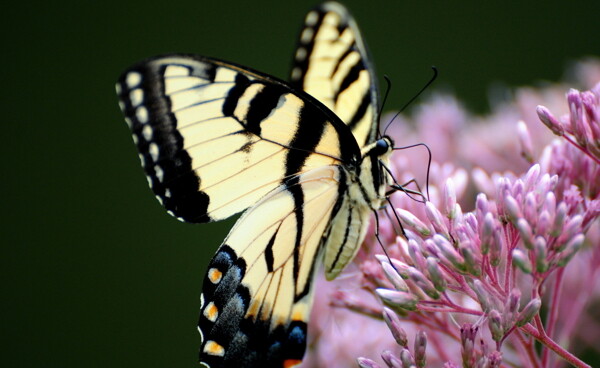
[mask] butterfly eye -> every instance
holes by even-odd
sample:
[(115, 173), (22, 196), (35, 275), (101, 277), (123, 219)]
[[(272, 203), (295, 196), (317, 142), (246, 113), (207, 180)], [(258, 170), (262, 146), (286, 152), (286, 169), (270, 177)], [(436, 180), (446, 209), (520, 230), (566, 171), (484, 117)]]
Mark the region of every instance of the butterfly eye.
[(378, 140), (377, 139), (375, 146), (371, 152), (376, 155), (380, 156), (388, 152), (390, 146), (389, 145), (389, 141), (383, 138)]

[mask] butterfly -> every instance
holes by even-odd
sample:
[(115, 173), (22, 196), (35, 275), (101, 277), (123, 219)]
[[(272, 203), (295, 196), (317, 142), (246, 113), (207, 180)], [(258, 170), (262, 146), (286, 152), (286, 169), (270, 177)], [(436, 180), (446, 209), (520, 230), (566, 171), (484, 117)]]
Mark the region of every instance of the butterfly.
[(222, 220), (237, 213), (244, 212), (209, 263), (202, 289), (198, 327), (201, 336), (200, 361), (205, 367), (291, 367), (300, 363), (306, 349), (307, 326), (314, 290), (313, 275), (322, 268), (328, 280), (334, 279), (353, 258), (365, 236), (371, 212), (380, 209), (392, 180), (385, 168), (395, 145), (391, 138), (378, 136), (378, 89), (367, 49), (355, 22), (346, 8), (336, 2), (325, 2), (308, 13), (299, 37), (289, 83), (248, 68), (209, 57), (179, 54), (151, 58), (131, 67), (122, 74), (116, 85), (121, 109), (130, 128), (149, 184), (157, 199), (171, 215), (184, 222), (199, 223)]

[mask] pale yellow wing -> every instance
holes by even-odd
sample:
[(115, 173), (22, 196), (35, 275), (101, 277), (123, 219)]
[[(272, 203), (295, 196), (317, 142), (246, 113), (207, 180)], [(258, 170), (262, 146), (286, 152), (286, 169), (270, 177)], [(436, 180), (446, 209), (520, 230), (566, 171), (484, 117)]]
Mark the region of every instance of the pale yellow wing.
[(341, 118), (351, 129), (360, 147), (364, 146), (375, 141), (378, 128), (378, 90), (374, 70), (369, 57), (369, 53), (354, 19), (345, 7), (335, 2), (325, 2), (308, 13), (305, 19), (305, 24), (300, 34), (290, 79), (293, 86), (305, 91), (323, 103)]
[(157, 198), (172, 215), (183, 221), (192, 222), (204, 222), (223, 219), (250, 207), (288, 178), (311, 169), (334, 164), (350, 164), (360, 160), (360, 151), (350, 131), (333, 113), (313, 98), (301, 92), (294, 91), (286, 84), (272, 77), (236, 65), (205, 57), (186, 55), (171, 55), (147, 60), (127, 70), (119, 79), (117, 87), (121, 108), (131, 129), (149, 184)]
[(276, 188), (242, 216), (228, 236), (209, 265), (207, 275), (204, 281), (199, 327), (202, 337), (200, 360), (208, 367), (290, 367), (300, 362), (306, 346), (307, 322), (312, 302), (312, 287), (313, 275), (321, 258), (319, 253), (323, 235), (329, 227), (329, 220), (340, 197), (340, 185), (344, 185), (340, 166), (327, 166), (307, 172), (291, 179), (285, 184)]

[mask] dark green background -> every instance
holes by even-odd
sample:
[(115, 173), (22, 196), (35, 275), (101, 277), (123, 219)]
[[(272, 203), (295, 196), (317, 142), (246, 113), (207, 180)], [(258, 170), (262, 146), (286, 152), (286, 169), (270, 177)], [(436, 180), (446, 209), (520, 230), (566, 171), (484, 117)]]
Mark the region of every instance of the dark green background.
[[(188, 52), (220, 57), (286, 78), (298, 28), (312, 1), (280, 2), (254, 1), (85, 1), (31, 2), (3, 4), (0, 28), (3, 46), (1, 76), (3, 184), (2, 255), (2, 362), (17, 367), (195, 367), (198, 338), (195, 328), (201, 280), (208, 257), (214, 252), (231, 224), (194, 226), (179, 223), (163, 212), (148, 188), (129, 133), (117, 106), (113, 83), (123, 69), (145, 57), (171, 52)], [(587, 55), (600, 55), (599, 1), (541, 2), (539, 6), (475, 1), (352, 1), (345, 1), (360, 24), (376, 62), (378, 73), (390, 75), (395, 86), (387, 109), (398, 108), (414, 94), (430, 76), (429, 65), (436, 64), (441, 74), (434, 88), (450, 88), (473, 109), (485, 112), (488, 88), (493, 81), (513, 86), (560, 79), (568, 63)]]

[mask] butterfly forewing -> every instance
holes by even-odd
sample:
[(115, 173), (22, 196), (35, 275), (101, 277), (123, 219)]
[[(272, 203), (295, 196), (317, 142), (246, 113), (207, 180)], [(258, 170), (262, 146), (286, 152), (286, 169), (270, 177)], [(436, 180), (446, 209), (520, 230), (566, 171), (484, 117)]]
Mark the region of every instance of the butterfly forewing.
[(130, 126), (150, 185), (158, 199), (172, 215), (187, 222), (204, 222), (226, 218), (251, 206), (276, 187), (286, 178), (316, 167), (357, 160), (360, 153), (352, 137), (338, 118), (309, 96), (292, 90), (282, 82), (256, 72), (217, 60), (197, 56), (174, 55), (147, 60), (124, 73), (117, 84), (122, 109)]
[(341, 118), (351, 129), (358, 143), (361, 147), (375, 140), (377, 131), (378, 90), (368, 51), (354, 20), (346, 9), (338, 3), (328, 2), (322, 4), (307, 14), (304, 26), (300, 34), (291, 74), (291, 83), (297, 88), (305, 91), (323, 103)]

